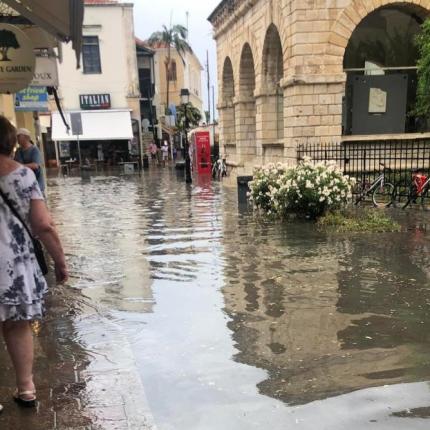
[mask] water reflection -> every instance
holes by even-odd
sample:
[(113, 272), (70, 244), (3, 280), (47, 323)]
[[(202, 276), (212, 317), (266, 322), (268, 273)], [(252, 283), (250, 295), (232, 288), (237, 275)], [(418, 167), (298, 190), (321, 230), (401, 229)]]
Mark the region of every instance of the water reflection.
[[(261, 393), (282, 400), (290, 405), (302, 404), (373, 386), (430, 379), (428, 331), (430, 295), (429, 290), (429, 238), (422, 230), (394, 235), (354, 235), (348, 238), (340, 235), (325, 235), (304, 224), (286, 226), (257, 224), (250, 218), (237, 219), (234, 213), (226, 209), (225, 261), (231, 261), (232, 269), (225, 269), (225, 311), (231, 318), (229, 325), (238, 350), (234, 360), (268, 370), (268, 378), (257, 385)], [(241, 235), (232, 240), (227, 239), (235, 223)]]
[[(270, 417), (273, 429), (283, 429), (287, 425), (302, 424), (302, 428), (360, 429), (371, 420), (379, 422), (378, 430), (406, 420), (404, 410), (428, 407), (428, 385), (410, 383), (429, 380), (430, 363), (426, 329), (429, 325), (429, 237), (422, 229), (391, 235), (327, 235), (306, 224), (281, 225), (257, 219), (245, 211), (238, 213), (235, 189), (202, 179), (190, 188), (167, 170), (146, 172), (142, 177), (98, 177), (89, 184), (82, 184), (79, 179), (58, 180), (52, 196), (54, 215), (61, 229), (72, 266), (72, 285), (105, 307), (117, 333), (124, 332), (159, 428), (181, 430), (264, 429)], [(331, 412), (340, 410), (343, 419), (339, 423)], [(354, 416), (347, 411), (352, 401), (357, 408)], [(413, 429), (425, 428), (414, 422)]]

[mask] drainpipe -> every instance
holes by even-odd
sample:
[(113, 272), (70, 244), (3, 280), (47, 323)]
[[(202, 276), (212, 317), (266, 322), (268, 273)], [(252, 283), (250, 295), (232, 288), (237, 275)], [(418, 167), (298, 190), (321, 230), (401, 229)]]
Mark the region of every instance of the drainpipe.
[(42, 174), (44, 178), (45, 186), (45, 190), (47, 190), (47, 184), (46, 163), (45, 152), (44, 148), (42, 135), (41, 130), (40, 119), (38, 111), (34, 111), (33, 114), (35, 132), (37, 144), (41, 153), (41, 158), (42, 156), (43, 163), (41, 167), (42, 171)]

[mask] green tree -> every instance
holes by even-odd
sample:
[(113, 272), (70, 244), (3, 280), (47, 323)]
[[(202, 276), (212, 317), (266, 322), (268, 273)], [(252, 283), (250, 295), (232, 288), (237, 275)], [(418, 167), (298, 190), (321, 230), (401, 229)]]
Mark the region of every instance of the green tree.
[(186, 52), (193, 52), (187, 40), (188, 31), (184, 26), (178, 25), (170, 25), (169, 29), (166, 25), (163, 25), (163, 31), (158, 31), (153, 33), (148, 40), (148, 44), (152, 47), (159, 47), (160, 45), (167, 48), (167, 54), (165, 59), (166, 81), (166, 114), (171, 114), (169, 107), (170, 95), (170, 81), (169, 77), (171, 72), (172, 62), (171, 53), (172, 55), (172, 49), (175, 49), (179, 55), (184, 65), (185, 65), (185, 56)]
[(180, 131), (185, 131), (187, 125), (185, 120), (188, 119), (188, 127), (196, 127), (199, 125), (202, 118), (201, 112), (197, 108), (192, 105), (192, 102), (187, 104), (178, 106), (177, 111), (177, 126)]
[(14, 49), (18, 49), (20, 46), (16, 37), (14, 33), (8, 30), (0, 30), (0, 53), (2, 57), (0, 61), (11, 61), (8, 57), (8, 53), (9, 49), (13, 48)]
[(415, 41), (419, 52), (419, 57), (417, 65), (418, 69), (417, 98), (414, 113), (419, 116), (427, 119), (430, 115), (430, 19), (427, 19), (423, 24), (421, 28), (422, 30), (416, 37)]

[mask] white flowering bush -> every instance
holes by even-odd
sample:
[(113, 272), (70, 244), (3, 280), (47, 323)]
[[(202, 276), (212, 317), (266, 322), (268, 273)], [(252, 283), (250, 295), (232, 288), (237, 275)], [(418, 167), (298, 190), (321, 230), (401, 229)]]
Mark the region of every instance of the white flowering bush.
[(256, 169), (253, 180), (250, 184), (250, 199), (254, 206), (268, 214), (273, 214), (282, 217), (292, 214), (308, 217), (316, 218), (329, 211), (338, 209), (347, 204), (352, 197), (352, 188), (355, 183), (354, 179), (344, 175), (334, 162), (313, 164), (310, 159), (306, 159), (296, 167), (290, 168), (279, 165), (272, 165), (262, 168)]

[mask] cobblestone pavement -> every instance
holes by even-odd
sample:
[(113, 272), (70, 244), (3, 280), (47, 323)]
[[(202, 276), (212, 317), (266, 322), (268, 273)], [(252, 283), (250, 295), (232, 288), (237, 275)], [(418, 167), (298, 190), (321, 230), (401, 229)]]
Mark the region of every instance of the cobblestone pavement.
[(110, 430), (137, 429), (155, 429), (140, 379), (135, 368), (134, 359), (127, 341), (120, 328), (76, 290), (65, 287), (54, 287), (51, 292), (48, 302), (49, 313), (47, 318), (42, 324), (33, 326), (35, 334), (35, 378), (37, 386), (39, 404), (37, 410), (24, 410), (17, 407), (11, 399), (14, 388), (14, 376), (9, 359), (3, 343), (0, 349), (0, 401), (5, 407), (0, 419), (0, 430), (97, 429)]

